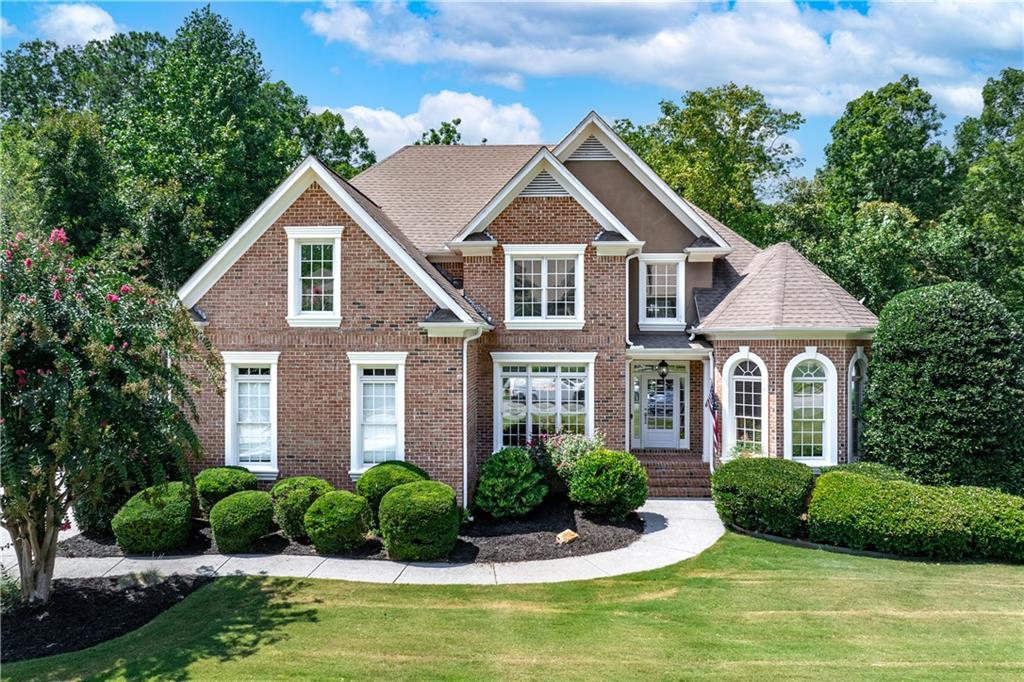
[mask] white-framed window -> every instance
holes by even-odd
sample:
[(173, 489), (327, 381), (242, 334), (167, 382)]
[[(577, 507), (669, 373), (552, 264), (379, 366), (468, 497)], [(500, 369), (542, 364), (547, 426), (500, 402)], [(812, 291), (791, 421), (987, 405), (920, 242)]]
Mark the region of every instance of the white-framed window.
[(388, 460), (404, 460), (405, 410), (405, 367), (407, 352), (349, 352), (351, 383), (350, 390), (351, 412), (351, 450), (350, 474), (355, 477), (374, 465)]
[(505, 326), (511, 329), (582, 329), (584, 324), (584, 275), (583, 268), (585, 244), (554, 244), (550, 245), (504, 245), (506, 282), (505, 309)]
[(723, 431), (723, 457), (728, 458), (733, 448), (738, 445), (754, 446), (764, 455), (768, 455), (768, 371), (764, 361), (747, 347), (740, 347), (738, 352), (729, 357), (723, 366), (723, 402), (724, 408)]
[(277, 374), (278, 352), (248, 352), (226, 351), (222, 353), (225, 369), (225, 464), (245, 467), (262, 478), (274, 479), (277, 474)]
[(807, 347), (804, 352), (791, 359), (786, 368), (784, 376), (785, 387), (784, 448), (785, 457), (815, 466), (832, 465), (837, 462), (837, 375), (835, 367), (828, 357), (817, 352), (816, 347)]
[(863, 452), (863, 404), (868, 378), (868, 361), (863, 347), (858, 347), (850, 362), (848, 373), (849, 380), (848, 395), (848, 444), (847, 453), (848, 461), (853, 462), (861, 459)]
[(535, 437), (566, 432), (592, 435), (594, 431), (594, 367), (595, 353), (495, 353), (491, 354), (494, 366), (494, 450), (509, 446), (525, 446)]
[(341, 317), (340, 274), (342, 226), (301, 226), (285, 228), (288, 238), (288, 309), (287, 322), (294, 327), (335, 327), (340, 325)]
[(652, 331), (685, 328), (685, 318), (684, 275), (685, 271), (683, 254), (644, 254), (639, 257), (639, 328), (644, 331)]

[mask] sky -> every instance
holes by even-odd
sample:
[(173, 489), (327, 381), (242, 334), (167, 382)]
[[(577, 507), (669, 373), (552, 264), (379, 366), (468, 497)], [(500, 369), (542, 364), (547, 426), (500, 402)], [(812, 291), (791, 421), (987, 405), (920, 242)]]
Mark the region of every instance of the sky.
[[(1008, 66), (1024, 68), (1024, 2), (794, 3), (790, 2), (658, 3), (497, 3), (475, 2), (356, 4), (331, 0), (324, 2), (212, 2), (213, 8), (255, 41), (273, 78), (285, 81), (317, 110), (331, 108), (365, 131), (379, 158), (418, 138), (422, 130), (459, 116), (464, 143), (557, 142), (592, 109), (610, 121), (624, 117), (643, 124), (656, 119), (660, 100), (678, 100), (684, 91), (734, 82), (761, 90), (772, 105), (801, 113), (807, 121), (789, 140), (805, 162), (799, 173), (808, 176), (821, 164), (831, 127), (847, 101), (908, 73), (919, 78), (944, 113), (947, 134), (964, 116), (979, 114), (984, 81)], [(206, 3), (120, 2), (73, 3), (5, 2), (0, 7), (0, 40), (5, 51), (25, 40), (48, 39), (71, 45), (129, 30), (157, 31), (171, 37), (189, 11)]]

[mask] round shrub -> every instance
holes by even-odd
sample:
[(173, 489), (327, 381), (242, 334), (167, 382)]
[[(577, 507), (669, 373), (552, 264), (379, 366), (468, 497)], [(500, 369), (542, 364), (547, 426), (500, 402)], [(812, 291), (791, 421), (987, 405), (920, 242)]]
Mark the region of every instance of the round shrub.
[(210, 513), (210, 525), (219, 551), (225, 553), (244, 552), (250, 550), (255, 541), (273, 531), (273, 504), (269, 492), (247, 490), (232, 494), (216, 503)]
[(413, 482), (429, 480), (428, 474), (417, 466), (402, 461), (389, 461), (375, 465), (362, 474), (356, 483), (356, 492), (367, 500), (371, 511), (372, 521), (376, 526), (379, 522), (378, 512), (383, 497), (393, 488), (399, 485)]
[(443, 557), (451, 551), (456, 543), (461, 517), (454, 492), (451, 487), (437, 481), (418, 481), (393, 487), (380, 502), (380, 531), (389, 556), (397, 560), (431, 560)]
[(356, 548), (363, 544), (369, 529), (370, 515), (369, 506), (365, 498), (347, 491), (331, 491), (322, 495), (310, 505), (304, 516), (305, 531), (318, 552), (324, 554), (335, 554)]
[(284, 478), (274, 485), (270, 492), (274, 507), (274, 520), (285, 536), (295, 541), (306, 537), (304, 517), (311, 504), (323, 495), (334, 490), (333, 486), (323, 479), (307, 476)]
[(774, 458), (742, 458), (728, 461), (717, 468), (711, 478), (712, 496), (718, 513), (725, 524), (733, 524), (747, 530), (767, 533), (785, 537), (798, 537), (801, 533), (801, 517), (807, 510), (808, 500), (814, 485), (814, 476), (810, 467), (790, 460)]
[(905, 474), (889, 466), (876, 462), (858, 461), (858, 462), (828, 467), (824, 467), (820, 470), (822, 474), (836, 471), (841, 471), (849, 473), (855, 473), (880, 480), (900, 480), (913, 482), (911, 478)]
[(1024, 493), (1024, 409), (1024, 339), (1020, 329), (999, 301), (974, 284), (950, 283), (903, 292), (892, 299), (882, 311), (872, 348), (871, 373), (865, 400), (864, 459), (888, 464), (926, 485), (975, 485), (1001, 488), (1007, 492)]
[(225, 466), (204, 469), (195, 478), (195, 488), (201, 510), (208, 514), (216, 503), (232, 494), (246, 490), (256, 490), (258, 483), (256, 475), (243, 467), (233, 466)]
[(478, 507), (497, 519), (511, 518), (524, 516), (537, 507), (547, 494), (549, 488), (544, 482), (544, 475), (536, 469), (534, 462), (526, 448), (508, 447), (494, 453), (483, 463), (474, 501)]
[(976, 487), (934, 487), (896, 480), (880, 480), (842, 471), (825, 474), (819, 478), (808, 510), (808, 525), (811, 540), (828, 544), (912, 556), (924, 556), (942, 559), (985, 558), (1024, 561), (1024, 498)]
[(113, 518), (111, 525), (118, 544), (125, 553), (138, 554), (163, 552), (181, 547), (187, 543), (190, 534), (192, 517), (192, 489), (183, 482), (171, 482), (147, 488), (133, 496), (129, 500)]
[(565, 433), (548, 438), (545, 443), (551, 464), (558, 477), (560, 483), (564, 486), (568, 486), (568, 482), (572, 476), (574, 465), (585, 455), (604, 449), (603, 439), (599, 434), (591, 437), (579, 434)]
[(648, 483), (647, 472), (635, 457), (625, 452), (605, 450), (598, 450), (581, 456), (572, 467), (572, 473), (568, 485), (569, 499), (587, 512), (615, 519), (621, 518), (645, 504), (648, 493)]

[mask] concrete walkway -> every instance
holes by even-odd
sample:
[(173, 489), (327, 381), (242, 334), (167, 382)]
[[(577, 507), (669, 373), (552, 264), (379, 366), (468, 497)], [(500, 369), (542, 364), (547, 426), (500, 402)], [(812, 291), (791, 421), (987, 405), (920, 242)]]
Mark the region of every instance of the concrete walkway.
[[(105, 576), (152, 572), (164, 575), (206, 573), (224, 576), (237, 574), (332, 579), (378, 583), (419, 584), (482, 584), (546, 583), (599, 578), (655, 569), (691, 558), (714, 544), (725, 531), (711, 501), (702, 500), (650, 499), (640, 511), (645, 520), (645, 530), (640, 539), (625, 548), (585, 556), (522, 562), (457, 564), (404, 562), (280, 555), (209, 555), (164, 557), (57, 558), (54, 576), (68, 578)], [(13, 566), (13, 556), (5, 553), (0, 559), (4, 565)]]

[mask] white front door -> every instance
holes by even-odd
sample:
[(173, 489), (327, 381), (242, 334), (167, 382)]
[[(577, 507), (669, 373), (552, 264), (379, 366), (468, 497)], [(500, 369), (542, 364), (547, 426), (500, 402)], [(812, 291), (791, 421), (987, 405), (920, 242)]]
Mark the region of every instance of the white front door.
[(655, 372), (641, 374), (641, 422), (643, 448), (678, 448), (680, 443), (679, 432), (679, 391), (682, 384), (680, 375), (671, 373), (662, 378)]

